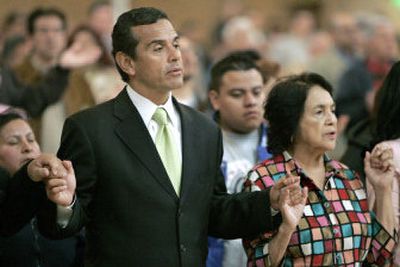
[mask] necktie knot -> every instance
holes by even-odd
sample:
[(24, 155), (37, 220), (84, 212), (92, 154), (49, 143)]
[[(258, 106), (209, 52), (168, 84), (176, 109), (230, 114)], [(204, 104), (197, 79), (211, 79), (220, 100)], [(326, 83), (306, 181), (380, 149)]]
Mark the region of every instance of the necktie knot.
[(153, 120), (160, 126), (167, 125), (168, 121), (167, 113), (164, 108), (157, 108), (155, 112), (152, 117)]

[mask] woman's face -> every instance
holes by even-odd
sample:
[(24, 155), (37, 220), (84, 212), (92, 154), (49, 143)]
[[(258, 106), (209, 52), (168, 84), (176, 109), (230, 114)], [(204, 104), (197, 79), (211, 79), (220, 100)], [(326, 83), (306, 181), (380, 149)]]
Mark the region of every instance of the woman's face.
[(304, 111), (299, 123), (299, 129), (298, 134), (295, 136), (294, 145), (295, 150), (297, 146), (302, 146), (317, 153), (322, 153), (334, 149), (336, 143), (337, 133), (337, 119), (335, 113), (335, 104), (330, 94), (325, 90), (319, 86), (314, 86), (309, 91), (307, 98), (305, 102)]
[(12, 175), (23, 165), (28, 161), (37, 157), (40, 155), (40, 149), (31, 128), (28, 123), (21, 119), (15, 119), (6, 124), (0, 131), (0, 166), (6, 170)]

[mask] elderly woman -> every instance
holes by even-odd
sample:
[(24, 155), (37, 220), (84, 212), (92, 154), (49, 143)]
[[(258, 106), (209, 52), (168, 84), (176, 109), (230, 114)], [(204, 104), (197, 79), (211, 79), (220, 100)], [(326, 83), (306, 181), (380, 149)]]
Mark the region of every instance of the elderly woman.
[[(10, 192), (7, 188), (16, 177), (20, 168), (28, 162), (38, 157), (41, 153), (40, 149), (31, 128), (24, 118), (13, 112), (5, 114), (0, 114), (0, 189), (1, 194), (0, 203), (0, 222), (1, 234), (8, 235), (19, 230), (17, 233), (9, 237), (0, 237), (0, 266), (19, 267), (52, 267), (56, 266), (63, 267), (81, 266), (81, 259), (80, 255), (82, 242), (79, 236), (58, 241), (54, 241), (46, 239), (39, 234), (35, 218), (30, 220), (38, 207), (34, 202), (40, 202), (46, 196), (44, 190), (35, 195), (34, 191), (31, 191), (32, 199), (36, 196), (35, 201), (19, 203), (9, 208), (12, 212), (5, 212), (5, 208), (4, 202)], [(3, 218), (16, 216), (17, 212), (26, 218), (17, 218), (17, 225), (4, 226), (9, 218)], [(13, 190), (14, 198), (31, 198), (26, 196), (22, 196), (18, 190)], [(21, 182), (20, 187), (33, 186), (33, 181), (25, 180), (25, 182)], [(22, 183), (32, 183), (32, 185), (23, 185)], [(18, 185), (13, 185), (13, 188), (18, 188)]]
[[(280, 209), (282, 221), (277, 231), (264, 233), (253, 239), (244, 241), (248, 257), (248, 266), (361, 266), (363, 262), (381, 266), (390, 259), (396, 243), (391, 194), (391, 185), (394, 175), (394, 169), (391, 165), (384, 168), (371, 167), (370, 161), (371, 155), (367, 153), (365, 161), (367, 179), (373, 186), (377, 196), (376, 201), (377, 210), (376, 215), (369, 211), (365, 189), (357, 174), (339, 162), (330, 159), (325, 153), (335, 148), (337, 121), (335, 114), (335, 104), (332, 98), (332, 88), (324, 78), (316, 74), (309, 73), (290, 77), (276, 84), (268, 97), (265, 109), (265, 117), (269, 121), (268, 148), (274, 157), (255, 166), (249, 174), (245, 184), (245, 190), (250, 191), (265, 190), (287, 176), (299, 176), (301, 185), (308, 188), (308, 196), (305, 204), (290, 206), (282, 202)], [(380, 154), (374, 158), (379, 158)]]

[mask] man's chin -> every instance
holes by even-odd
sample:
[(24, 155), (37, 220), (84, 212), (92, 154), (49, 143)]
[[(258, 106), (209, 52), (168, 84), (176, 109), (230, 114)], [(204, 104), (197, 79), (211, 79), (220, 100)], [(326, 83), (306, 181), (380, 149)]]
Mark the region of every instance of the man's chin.
[(169, 88), (175, 89), (179, 89), (179, 88), (183, 87), (184, 84), (182, 80), (181, 81), (177, 82), (179, 81), (173, 82), (171, 83)]

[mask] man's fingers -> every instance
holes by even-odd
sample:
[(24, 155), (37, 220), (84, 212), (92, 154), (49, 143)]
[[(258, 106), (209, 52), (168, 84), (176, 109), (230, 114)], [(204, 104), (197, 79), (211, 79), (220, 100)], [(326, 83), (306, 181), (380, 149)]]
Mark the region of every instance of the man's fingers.
[(280, 179), (275, 183), (274, 188), (279, 191), (281, 189), (285, 186), (285, 179)]
[(49, 169), (45, 167), (40, 167), (42, 168), (35, 168), (34, 171), (34, 176), (39, 177), (47, 177), (51, 174), (50, 173)]
[(285, 170), (287, 179), (288, 178), (292, 176), (291, 171), (288, 165), (289, 164), (285, 164)]
[(58, 186), (50, 188), (47, 189), (47, 193), (53, 195), (59, 194), (61, 192), (65, 191), (67, 188), (67, 186), (65, 185), (61, 186)]
[(306, 203), (308, 196), (308, 187), (304, 187), (302, 190), (303, 196), (304, 205)]
[(53, 179), (48, 179), (45, 181), (46, 187), (53, 188), (51, 187), (64, 186), (67, 184), (65, 180), (63, 179), (55, 178), (51, 178)]
[(72, 164), (72, 162), (67, 160), (63, 160), (65, 161), (62, 161), (62, 163), (68, 174), (73, 174), (74, 176), (74, 170)]
[(289, 204), (290, 200), (290, 190), (286, 189), (288, 188), (284, 188), (280, 190), (280, 203), (282, 204), (284, 203)]
[(61, 177), (66, 175), (66, 172), (64, 167), (61, 161), (56, 156), (48, 154), (42, 154), (41, 156), (36, 159), (35, 160), (35, 164), (40, 167), (47, 167), (50, 171), (50, 175), (56, 176), (60, 176)]
[(300, 188), (300, 186), (297, 187), (292, 190), (289, 189), (290, 193), (291, 205), (296, 205), (303, 202), (305, 197), (306, 199), (308, 195), (308, 189)]
[(385, 149), (387, 150), (383, 151), (380, 157), (380, 160), (385, 161), (385, 160), (389, 160), (393, 158), (393, 153), (391, 149)]
[(369, 169), (371, 167), (370, 162), (371, 155), (370, 152), (367, 151), (364, 158), (364, 165), (365, 169)]

